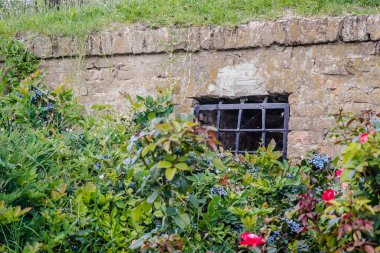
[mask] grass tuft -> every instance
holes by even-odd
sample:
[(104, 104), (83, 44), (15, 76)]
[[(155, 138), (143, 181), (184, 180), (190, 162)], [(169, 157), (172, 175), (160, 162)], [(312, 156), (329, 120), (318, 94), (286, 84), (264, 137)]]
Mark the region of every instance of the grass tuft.
[(289, 13), (296, 16), (322, 16), (326, 15), (335, 16), (349, 14), (371, 14), (380, 13), (380, 0), (107, 0), (93, 0), (80, 6), (76, 5), (63, 5), (59, 10), (44, 8), (32, 5), (8, 7), (0, 6), (0, 35), (14, 35), (29, 31), (49, 35), (69, 35), (80, 36), (85, 35), (92, 31), (100, 30), (113, 23), (120, 23), (127, 24), (139, 22), (143, 22), (151, 26), (157, 26), (178, 25), (182, 26), (195, 25), (206, 25), (211, 24), (215, 25), (232, 26), (238, 25), (253, 19), (277, 19)]

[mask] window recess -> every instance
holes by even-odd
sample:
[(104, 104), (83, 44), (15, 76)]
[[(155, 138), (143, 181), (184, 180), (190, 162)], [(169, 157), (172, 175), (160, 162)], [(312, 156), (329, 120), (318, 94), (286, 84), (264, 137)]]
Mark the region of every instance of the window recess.
[(218, 140), (222, 143), (223, 147), (235, 153), (243, 153), (247, 152), (252, 153), (263, 145), (267, 147), (272, 139), (276, 142), (276, 150), (283, 152), (283, 159), (286, 159), (287, 153), (288, 124), (289, 118), (289, 106), (287, 102), (287, 98), (281, 97), (256, 97), (252, 98), (245, 98), (237, 100), (218, 101), (218, 103), (212, 103), (208, 100), (203, 98), (197, 99), (201, 103), (206, 101), (210, 103), (196, 106), (194, 113), (197, 118), (202, 125), (210, 125), (216, 127)]

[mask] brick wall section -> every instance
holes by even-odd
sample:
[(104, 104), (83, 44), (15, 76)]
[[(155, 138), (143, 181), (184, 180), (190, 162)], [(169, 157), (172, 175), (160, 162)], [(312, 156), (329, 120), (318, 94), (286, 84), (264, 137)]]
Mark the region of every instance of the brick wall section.
[(174, 91), (174, 96), (178, 109), (184, 112), (190, 112), (193, 100), (188, 98), (197, 96), (228, 97), (283, 93), (289, 94), (289, 102), (291, 110), (288, 150), (291, 157), (300, 158), (308, 149), (316, 149), (329, 154), (335, 154), (337, 150), (326, 137), (334, 122), (328, 115), (337, 112), (341, 106), (346, 111), (358, 112), (363, 109), (372, 109), (380, 111), (380, 15), (373, 16), (350, 16), (338, 18), (308, 19), (304, 18), (273, 21), (254, 21), (233, 29), (209, 26), (205, 27), (169, 28), (149, 29), (140, 25), (119, 28), (89, 35), (85, 43), (78, 43), (74, 38), (49, 37), (25, 35), (21, 38), (37, 56), (43, 59), (48, 84), (54, 87), (63, 83), (75, 90), (80, 100), (89, 108), (92, 104), (101, 103), (110, 104), (122, 112), (127, 108), (121, 94), (140, 95), (155, 94), (158, 88), (170, 86)]

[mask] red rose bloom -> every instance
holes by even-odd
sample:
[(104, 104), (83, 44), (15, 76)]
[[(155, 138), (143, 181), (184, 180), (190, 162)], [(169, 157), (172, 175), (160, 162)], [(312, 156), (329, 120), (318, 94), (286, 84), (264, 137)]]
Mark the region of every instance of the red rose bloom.
[(368, 133), (364, 133), (359, 136), (359, 141), (362, 143), (364, 143), (368, 141)]
[(334, 190), (332, 189), (328, 189), (324, 192), (323, 192), (322, 196), (322, 200), (330, 205), (329, 201), (334, 200), (334, 199), (337, 194), (338, 193)]
[(247, 232), (243, 232), (241, 236), (242, 240), (240, 243), (240, 245), (251, 246), (256, 247), (256, 246), (264, 244), (265, 242), (262, 237), (258, 236), (255, 234)]

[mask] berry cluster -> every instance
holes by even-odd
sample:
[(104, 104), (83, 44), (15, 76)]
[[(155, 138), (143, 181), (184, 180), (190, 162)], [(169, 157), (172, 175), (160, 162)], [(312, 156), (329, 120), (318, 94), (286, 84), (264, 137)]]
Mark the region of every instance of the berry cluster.
[(218, 195), (222, 197), (223, 198), (225, 198), (227, 195), (227, 193), (225, 189), (224, 188), (220, 188), (215, 187), (211, 188), (211, 195)]
[(286, 222), (288, 226), (291, 230), (292, 232), (297, 233), (298, 229), (299, 231), (300, 225), (298, 223), (293, 220), (290, 220), (284, 217), (281, 217), (280, 219)]
[(32, 104), (36, 104), (40, 99), (43, 95), (47, 95), (51, 92), (48, 90), (42, 90), (34, 88), (33, 87), (33, 91), (34, 93), (31, 98), (31, 102)]
[(323, 189), (319, 186), (314, 189), (314, 190), (316, 194), (321, 194), (323, 191)]
[(315, 168), (320, 169), (324, 169), (328, 163), (330, 158), (329, 156), (322, 154), (315, 154), (309, 161), (309, 163), (315, 167)]
[(243, 232), (244, 227), (243, 226), (242, 224), (232, 224), (231, 226), (231, 230), (235, 231), (239, 233)]
[(270, 235), (267, 240), (269, 242), (274, 243), (275, 240), (280, 236), (280, 232), (278, 231), (273, 231)]
[(290, 179), (294, 179), (294, 177), (291, 173), (287, 173), (286, 176), (286, 178)]
[(247, 170), (247, 173), (252, 174), (257, 173), (259, 171), (258, 168), (252, 167), (252, 168)]

